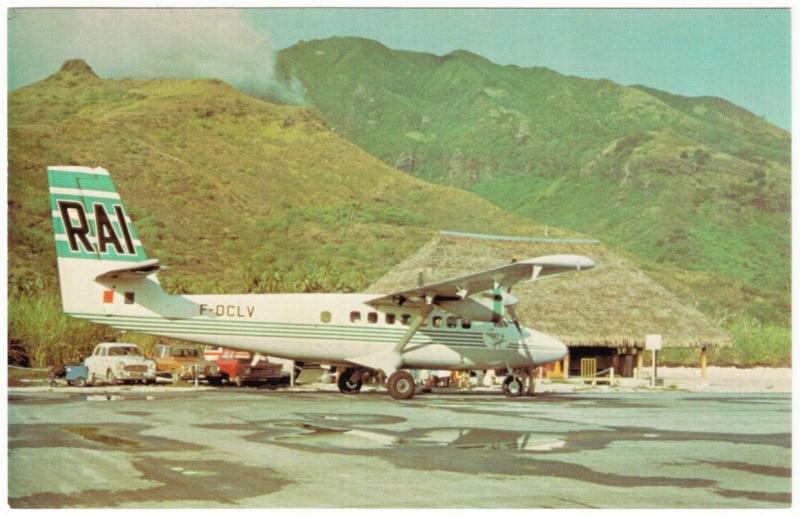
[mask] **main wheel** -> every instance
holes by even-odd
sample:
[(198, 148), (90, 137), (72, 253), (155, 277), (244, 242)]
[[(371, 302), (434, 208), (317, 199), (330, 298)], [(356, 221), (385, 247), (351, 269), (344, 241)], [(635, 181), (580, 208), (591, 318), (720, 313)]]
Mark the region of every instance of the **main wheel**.
[(399, 370), (391, 375), (388, 380), (388, 391), (392, 398), (402, 400), (410, 399), (414, 395), (415, 385), (413, 376), (408, 371)]
[(296, 382), (299, 378), (301, 374), (304, 367), (304, 362), (296, 361), (294, 365), (293, 372), (294, 378), (292, 379)]
[(507, 376), (503, 383), (503, 391), (506, 396), (511, 397), (517, 397), (521, 396), (523, 392), (524, 386), (523, 382), (521, 378), (512, 374), (512, 375)]
[[(354, 368), (348, 368), (339, 375), (337, 385), (340, 391), (345, 394), (357, 394), (360, 390), (362, 386), (362, 373)], [(355, 382), (352, 378), (356, 378)]]

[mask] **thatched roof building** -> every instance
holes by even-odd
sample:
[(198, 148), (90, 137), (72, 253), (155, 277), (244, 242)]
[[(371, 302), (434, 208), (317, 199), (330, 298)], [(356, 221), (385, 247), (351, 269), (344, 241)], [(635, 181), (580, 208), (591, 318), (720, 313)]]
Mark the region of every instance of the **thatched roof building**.
[(524, 259), (553, 254), (580, 254), (592, 258), (597, 265), (591, 270), (565, 274), (515, 286), (512, 293), (520, 300), (516, 310), (523, 324), (556, 336), (570, 346), (596, 346), (618, 348), (643, 348), (646, 334), (662, 334), (663, 347), (712, 346), (726, 346), (731, 344), (731, 336), (713, 324), (700, 312), (680, 301), (675, 295), (656, 283), (627, 260), (613, 253), (596, 240), (567, 240), (509, 237), (493, 237), (446, 232), (442, 232), (414, 255), (396, 266), (370, 288), (370, 292), (388, 292), (416, 287), (421, 271), (426, 284)]

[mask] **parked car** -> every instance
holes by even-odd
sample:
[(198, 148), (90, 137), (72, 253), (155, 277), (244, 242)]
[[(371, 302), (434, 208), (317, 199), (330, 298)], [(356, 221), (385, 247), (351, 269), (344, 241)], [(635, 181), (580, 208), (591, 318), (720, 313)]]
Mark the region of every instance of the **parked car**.
[(129, 381), (139, 381), (145, 383), (154, 383), (156, 376), (156, 365), (155, 361), (145, 358), (137, 345), (128, 343), (109, 343), (105, 342), (97, 345), (92, 354), (83, 361), (88, 370), (88, 383), (92, 384), (102, 381), (112, 384)]
[(227, 381), (238, 386), (276, 381), (289, 376), (284, 374), (284, 368), (283, 364), (270, 362), (266, 357), (247, 351), (236, 350), (228, 348), (210, 347), (205, 350), (205, 357), (216, 357), (216, 362)]
[(198, 348), (187, 345), (180, 345), (160, 344), (154, 347), (152, 357), (156, 362), (157, 371), (162, 374), (168, 374), (174, 383), (184, 380), (193, 380), (196, 373), (199, 380), (205, 380), (209, 383), (218, 385), (222, 382), (223, 376), (218, 365), (214, 362), (205, 359)]
[(72, 386), (83, 387), (85, 386), (88, 378), (88, 368), (84, 365), (65, 365), (65, 379), (68, 385)]
[(88, 375), (88, 369), (86, 366), (78, 364), (71, 364), (69, 365), (60, 365), (54, 366), (51, 370), (50, 385), (54, 387), (58, 385), (61, 379), (65, 380), (66, 384), (70, 386), (84, 387), (87, 383)]

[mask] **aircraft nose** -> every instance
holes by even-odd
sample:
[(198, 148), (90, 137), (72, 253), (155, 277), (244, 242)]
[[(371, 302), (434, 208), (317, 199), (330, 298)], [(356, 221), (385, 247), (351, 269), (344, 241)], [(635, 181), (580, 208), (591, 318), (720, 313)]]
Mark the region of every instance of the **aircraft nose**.
[(568, 353), (568, 349), (566, 345), (562, 342), (557, 339), (553, 338), (549, 344), (552, 349), (553, 357), (553, 361), (560, 360), (564, 358)]

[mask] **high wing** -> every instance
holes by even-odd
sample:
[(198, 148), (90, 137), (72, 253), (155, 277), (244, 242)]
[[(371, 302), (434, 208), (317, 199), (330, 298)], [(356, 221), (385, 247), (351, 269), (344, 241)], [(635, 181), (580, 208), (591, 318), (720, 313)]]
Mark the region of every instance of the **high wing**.
[(518, 282), (534, 280), (570, 271), (589, 269), (595, 266), (593, 259), (578, 255), (550, 255), (517, 262), (480, 272), (386, 295), (367, 301), (367, 304), (375, 307), (384, 306), (415, 306), (419, 304), (439, 304), (453, 302), (477, 303), (467, 297), (489, 290), (498, 289), (508, 290)]

